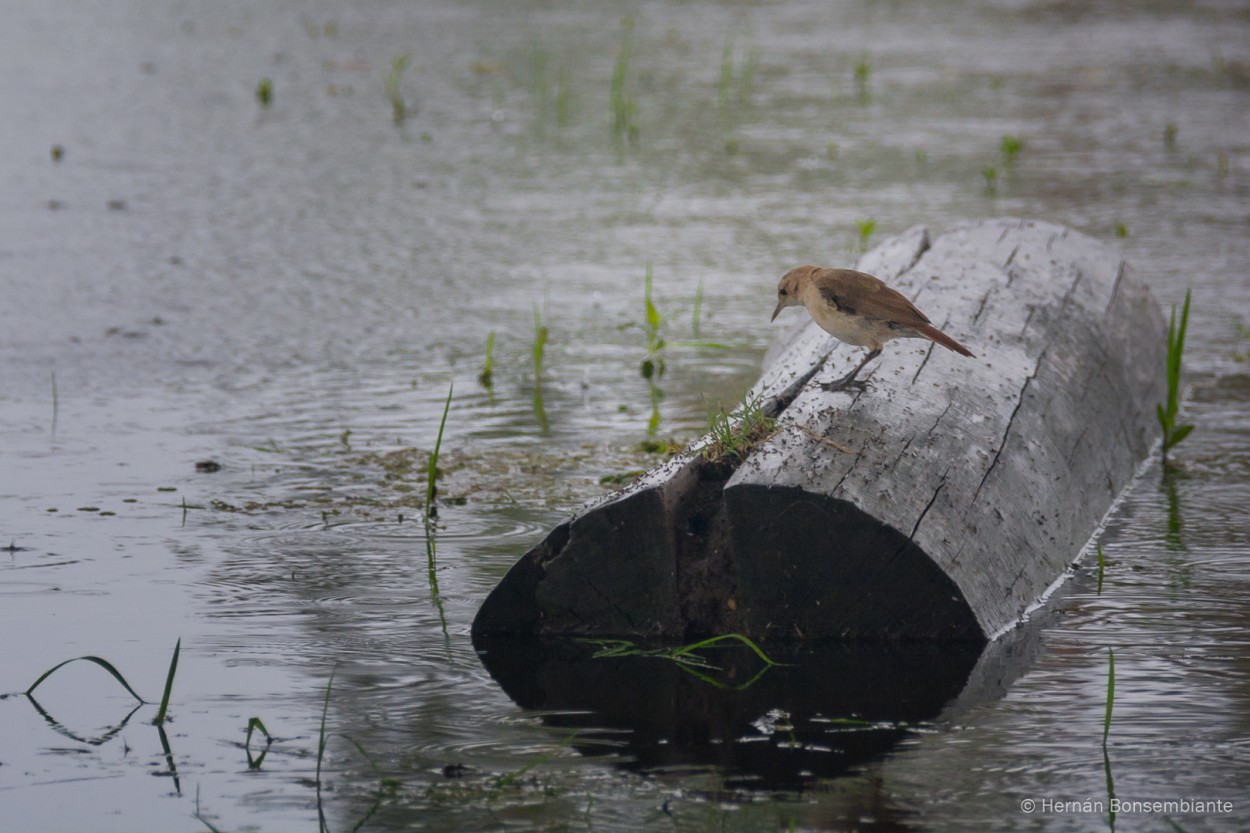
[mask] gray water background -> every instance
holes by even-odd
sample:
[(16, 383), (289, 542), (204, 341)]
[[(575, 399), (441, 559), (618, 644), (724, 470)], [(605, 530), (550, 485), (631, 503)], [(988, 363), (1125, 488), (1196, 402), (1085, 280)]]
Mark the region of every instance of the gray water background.
[[(10, 2), (0, 31), (0, 546), (0, 692), (20, 692), (55, 662), (90, 653), (109, 658), (147, 699), (158, 699), (175, 639), (183, 638), (166, 755), (145, 706), (115, 736), (96, 744), (133, 706), (100, 668), (71, 664), (41, 687), (40, 702), (67, 737), (18, 696), (0, 701), (0, 815), (13, 830), (204, 830), (195, 806), (220, 830), (313, 830), (318, 823), (313, 777), (325, 684), (335, 668), (323, 805), (331, 830), (350, 829), (373, 805), (378, 777), (344, 734), (357, 741), (391, 782), (367, 829), (706, 830), (1104, 830), (1107, 812), (1021, 812), (1022, 800), (1107, 800), (1109, 768), (1120, 799), (1230, 799), (1234, 813), (1173, 816), (1185, 830), (1244, 830), (1249, 792), (1250, 376), (1250, 278), (1250, 12), (1237, 3), (890, 2), (588, 3)], [(1063, 222), (1121, 249), (1166, 307), (1195, 292), (1186, 363), (1194, 435), (1176, 451), (1183, 471), (1166, 483), (1151, 465), (1107, 524), (1105, 587), (1080, 570), (1037, 623), (1036, 656), (1007, 690), (913, 733), (888, 756), (802, 794), (725, 793), (716, 768), (637, 774), (568, 748), (565, 734), (515, 706), (481, 667), (467, 636), (477, 605), (511, 563), (610, 476), (645, 466), (651, 400), (640, 364), (643, 278), (649, 264), (669, 340), (692, 339), (695, 290), (703, 282), (700, 331), (729, 349), (669, 348), (658, 437), (688, 440), (703, 429), (709, 407), (731, 406), (757, 376), (777, 276), (795, 263), (851, 264), (859, 252), (857, 222), (875, 220), (874, 240), (922, 222), (937, 231), (966, 219), (1005, 214)], [(454, 382), (443, 453), (440, 513), (435, 597), (417, 507), (421, 473), (390, 479), (377, 456), (407, 448), (421, 467)], [(611, 79), (626, 38), (632, 50), (623, 90), (636, 107), (636, 137), (612, 131)], [(278, 738), (259, 772), (248, 772), (241, 737), (254, 715)], [(549, 431), (534, 417), (534, 307), (550, 331), (541, 382)], [(1115, 648), (1117, 695), (1107, 761), (1100, 746), (1109, 648)], [(397, 125), (384, 85), (398, 55), (411, 56), (399, 86), (407, 117)], [(476, 382), (490, 330), (496, 332), (494, 392)], [(1119, 815), (1120, 830), (1173, 830), (1161, 815)], [(999, 149), (1006, 134), (1026, 142), (1012, 164)], [(273, 80), (268, 108), (254, 95), (261, 78)], [(442, 776), (450, 762), (472, 767), (465, 780)], [(495, 780), (543, 760), (514, 785)]]

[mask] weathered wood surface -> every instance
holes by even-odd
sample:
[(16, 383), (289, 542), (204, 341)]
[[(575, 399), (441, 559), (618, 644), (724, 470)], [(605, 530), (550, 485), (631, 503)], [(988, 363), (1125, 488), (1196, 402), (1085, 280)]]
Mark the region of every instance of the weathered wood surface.
[(978, 354), (969, 360), (922, 340), (894, 340), (864, 374), (871, 382), (865, 391), (823, 392), (817, 384), (843, 375), (863, 353), (833, 340), (812, 323), (793, 324), (766, 359), (766, 370), (752, 393), (778, 416), (779, 429), (736, 467), (703, 459), (700, 443), (563, 523), (517, 563), (483, 604), (474, 623), (474, 634), (548, 634), (670, 638), (737, 632), (757, 638), (987, 639), (1016, 622), (1062, 575), (1149, 451), (1157, 431), (1153, 410), (1165, 390), (1166, 326), (1148, 290), (1113, 250), (1088, 237), (1052, 224), (999, 219), (959, 226), (931, 240), (925, 228), (912, 229), (867, 254), (856, 267), (877, 275), (910, 297), (935, 323)]

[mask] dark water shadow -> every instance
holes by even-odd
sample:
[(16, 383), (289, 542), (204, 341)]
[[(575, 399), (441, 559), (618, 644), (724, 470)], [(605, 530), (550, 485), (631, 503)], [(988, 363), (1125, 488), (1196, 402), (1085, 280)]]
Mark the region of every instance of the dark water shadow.
[(668, 659), (638, 656), (595, 658), (596, 645), (569, 639), (480, 638), (474, 643), (487, 670), (520, 707), (541, 712), (545, 724), (578, 732), (572, 746), (585, 756), (613, 756), (616, 767), (643, 772), (717, 769), (724, 774), (726, 788), (797, 790), (817, 779), (834, 778), (888, 753), (906, 738), (1002, 692), (1035, 653), (1010, 634), (984, 650), (976, 644), (815, 644), (767, 646), (772, 659), (786, 664), (768, 667), (747, 649), (704, 652), (719, 670), (694, 674)]

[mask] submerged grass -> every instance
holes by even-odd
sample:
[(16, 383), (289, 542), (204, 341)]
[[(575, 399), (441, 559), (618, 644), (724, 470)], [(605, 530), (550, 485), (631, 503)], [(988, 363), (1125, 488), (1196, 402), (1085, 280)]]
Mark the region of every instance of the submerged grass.
[(713, 648), (734, 647), (725, 643), (736, 643), (751, 650), (764, 664), (755, 676), (734, 688), (741, 690), (750, 687), (770, 668), (782, 664), (773, 660), (751, 639), (741, 634), (732, 633), (712, 637), (677, 648), (644, 648), (629, 640), (615, 639), (584, 639), (585, 643), (600, 646), (591, 657), (596, 659), (634, 657), (646, 657), (667, 660), (701, 680), (719, 688), (726, 688), (725, 684), (701, 672), (722, 670), (698, 652)]
[(1108, 648), (1108, 668), (1105, 710), (1103, 723), (1102, 744), (1105, 750), (1111, 726), (1115, 693), (1115, 661), (1113, 649)]
[(1177, 327), (1175, 304), (1173, 305), (1169, 327), (1167, 358), (1167, 402), (1157, 405), (1157, 417), (1163, 432), (1162, 447), (1162, 455), (1165, 468), (1169, 462), (1168, 457), (1169, 451), (1187, 437), (1195, 427), (1191, 424), (1178, 424), (1181, 367), (1190, 306), (1191, 291), (1187, 290), (1179, 327)]
[(494, 786), (498, 788), (514, 783), (527, 773), (553, 759), (564, 749), (573, 743), (579, 733), (575, 731), (568, 736), (549, 752), (514, 771), (501, 776), (494, 781)]

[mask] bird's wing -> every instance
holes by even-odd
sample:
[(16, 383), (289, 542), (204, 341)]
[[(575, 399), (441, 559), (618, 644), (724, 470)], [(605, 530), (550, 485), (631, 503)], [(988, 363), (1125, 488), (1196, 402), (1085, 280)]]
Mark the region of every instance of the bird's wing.
[(907, 298), (878, 279), (865, 273), (842, 269), (820, 269), (813, 274), (812, 279), (824, 300), (845, 312), (893, 322), (906, 327), (916, 327), (932, 323)]

